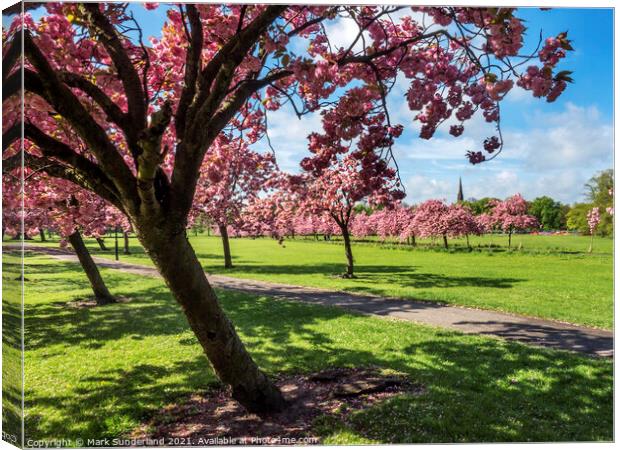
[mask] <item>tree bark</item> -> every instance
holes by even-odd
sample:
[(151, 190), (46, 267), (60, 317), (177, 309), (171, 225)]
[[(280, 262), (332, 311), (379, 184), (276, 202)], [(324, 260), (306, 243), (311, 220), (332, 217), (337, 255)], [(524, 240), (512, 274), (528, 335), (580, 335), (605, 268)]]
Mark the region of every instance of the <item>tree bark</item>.
[(446, 249), (448, 249), (448, 243), (447, 236), (445, 235), (443, 235), (443, 241), (445, 250)]
[(123, 233), (124, 237), (124, 254), (127, 255), (131, 254), (129, 244), (129, 237), (128, 232), (125, 232)]
[(346, 272), (344, 276), (347, 278), (354, 278), (354, 263), (352, 251), (350, 238), (350, 234), (347, 226), (343, 224), (344, 225), (339, 224), (341, 229), (345, 247), (345, 253), (347, 261), (347, 267)]
[(508, 247), (510, 250), (511, 246), (511, 241), (512, 233), (512, 229), (509, 230), (508, 243)]
[(218, 225), (222, 241), (223, 246), (224, 260), (224, 267), (228, 269), (233, 267), (231, 254), (228, 233), (226, 225)]
[(96, 240), (99, 246), (102, 251), (107, 251), (108, 249), (106, 246), (103, 238), (98, 237)]
[(46, 242), (46, 238), (44, 229), (43, 228), (39, 228), (39, 232), (41, 240), (41, 242)]
[(116, 303), (116, 299), (112, 296), (104, 282), (96, 265), (83, 241), (82, 237), (78, 230), (69, 236), (69, 241), (74, 249), (81, 265), (89, 280), (98, 305), (102, 305), (112, 303)]
[(250, 412), (257, 413), (280, 411), (286, 406), (286, 402), (278, 389), (258, 367), (249, 354), (236, 332), (233, 325), (224, 313), (196, 255), (185, 234), (177, 232), (163, 232), (155, 226), (149, 225), (136, 228), (139, 239), (167, 284), (176, 300), (181, 306), (191, 327), (220, 380), (232, 388), (232, 396)]

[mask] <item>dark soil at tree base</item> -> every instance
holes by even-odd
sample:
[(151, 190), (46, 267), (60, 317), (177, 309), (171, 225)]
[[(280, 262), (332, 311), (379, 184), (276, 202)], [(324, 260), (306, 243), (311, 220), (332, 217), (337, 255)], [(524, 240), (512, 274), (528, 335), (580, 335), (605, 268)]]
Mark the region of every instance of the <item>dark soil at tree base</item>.
[(320, 438), (313, 429), (317, 418), (326, 417), (346, 423), (349, 415), (391, 397), (402, 394), (417, 395), (424, 393), (424, 387), (398, 375), (386, 375), (373, 368), (335, 368), (308, 375), (288, 375), (279, 377), (277, 384), (289, 405), (283, 412), (261, 415), (250, 414), (237, 402), (232, 399), (229, 392), (224, 389), (215, 390), (203, 395), (194, 395), (186, 403), (170, 405), (156, 413), (150, 421), (133, 432), (131, 439), (164, 439), (166, 443), (180, 445), (265, 444), (271, 445), (320, 443)]

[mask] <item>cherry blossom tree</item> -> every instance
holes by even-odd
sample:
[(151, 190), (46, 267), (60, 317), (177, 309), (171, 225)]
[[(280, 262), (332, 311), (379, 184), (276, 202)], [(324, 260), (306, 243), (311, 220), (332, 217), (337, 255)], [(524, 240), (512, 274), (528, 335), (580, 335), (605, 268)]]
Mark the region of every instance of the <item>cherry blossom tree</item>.
[[(482, 234), (482, 231), (469, 208), (460, 203), (459, 203), (449, 205), (446, 215), (443, 219), (446, 223), (446, 227), (448, 231), (447, 236), (452, 238), (465, 236), (467, 244), (467, 247), (470, 247), (469, 239), (469, 235), (477, 235)], [(444, 234), (444, 242), (447, 249), (447, 241)]]
[(493, 209), (490, 214), (486, 217), (487, 223), (487, 228), (499, 227), (503, 232), (508, 234), (508, 247), (511, 248), (511, 238), (513, 233), (518, 230), (524, 230), (538, 228), (538, 222), (535, 217), (527, 214), (527, 202), (520, 194), (516, 194), (503, 201), (493, 200), (490, 203)]
[(321, 216), (329, 216), (339, 228), (343, 239), (347, 264), (343, 278), (354, 278), (354, 261), (351, 244), (351, 224), (354, 208), (358, 202), (364, 200), (373, 205), (390, 205), (394, 202), (403, 198), (404, 192), (400, 190), (396, 177), (396, 172), (380, 160), (370, 167), (364, 167), (363, 162), (351, 154), (346, 156), (334, 162), (328, 167), (321, 170), (312, 170), (299, 177), (295, 177), (296, 181), (292, 182), (292, 188), (300, 193), (300, 211), (306, 214)]
[[(52, 228), (61, 235), (61, 246), (71, 244), (88, 279), (97, 304), (102, 305), (117, 302), (108, 289), (95, 263), (82, 238), (82, 234), (94, 237), (99, 237), (104, 234), (107, 226), (114, 217), (122, 214), (91, 192), (79, 188), (65, 180), (52, 180), (44, 174), (33, 172), (26, 167), (24, 190), (24, 209), (19, 205), (9, 205), (20, 214), (11, 213), (11, 217), (3, 216), (4, 223), (11, 230), (19, 230), (23, 218), (24, 234), (40, 229), (44, 226)], [(21, 190), (21, 181), (11, 175), (4, 175), (3, 180), (3, 189), (10, 194), (9, 198), (15, 198), (14, 190)]]
[(377, 225), (376, 224), (377, 235), (383, 239), (390, 237), (397, 238), (401, 240), (413, 240), (414, 245), (416, 234), (414, 228), (410, 225), (413, 221), (413, 213), (411, 209), (401, 204), (397, 204), (392, 207), (384, 209), (375, 213)]
[[(142, 29), (127, 3), (44, 3), (45, 12), (36, 21), (28, 13), (16, 19), (6, 31), (3, 49), (3, 99), (18, 99), (23, 84), (25, 90), (26, 122), (6, 116), (3, 130), (5, 147), (19, 146), (22, 130), (27, 143), (24, 156), (26, 165), (94, 192), (128, 216), (137, 236), (180, 305), (220, 380), (231, 386), (232, 396), (253, 412), (280, 410), (286, 405), (280, 392), (255, 364), (222, 309), (185, 234), (204, 157), (223, 133), (265, 134), (265, 111), (287, 106), (299, 115), (322, 109), (325, 133), (312, 138), (313, 161), (306, 166), (317, 173), (328, 168), (350, 139), (358, 143), (358, 149), (350, 153), (368, 170), (377, 160), (392, 161), (391, 143), (403, 129), (391, 122), (386, 99), (399, 74), (410, 84), (406, 102), (422, 125), (421, 138), (429, 139), (440, 124), (453, 115), (460, 122), (449, 129), (454, 136), (462, 133), (465, 122), (480, 113), (490, 124), (499, 125), (499, 103), (515, 84), (551, 102), (565, 89), (570, 73), (555, 68), (571, 47), (565, 33), (544, 41), (531, 57), (523, 46), (524, 25), (515, 8), (413, 7), (413, 12), (429, 16), (429, 20), (417, 21), (404, 6), (254, 5), (165, 5), (168, 19), (160, 38), (144, 44)], [(349, 17), (358, 27), (349, 46), (332, 45), (324, 25), (337, 22)], [(501, 133), (494, 131), (479, 150), (469, 149), (469, 161), (477, 163), (496, 157), (502, 149)], [(23, 155), (5, 158), (5, 171), (17, 167)], [(25, 64), (21, 67), (20, 49), (24, 48)]]
[(449, 224), (446, 218), (449, 212), (449, 206), (440, 200), (428, 200), (418, 205), (412, 221), (421, 238), (437, 238), (439, 237), (443, 239), (444, 246), (447, 250), (448, 246), (447, 238), (449, 231)]
[(351, 234), (356, 237), (360, 238), (372, 236), (377, 234), (377, 226), (376, 213), (369, 214), (363, 211), (354, 214), (351, 223)]
[(611, 216), (615, 215), (614, 214), (614, 209), (613, 200), (614, 192), (612, 187), (611, 189), (609, 189), (608, 193), (612, 200), (612, 202), (611, 206), (606, 207), (606, 212)]
[(232, 256), (230, 250), (228, 227), (241, 228), (242, 209), (256, 199), (260, 192), (267, 190), (275, 177), (275, 162), (273, 154), (269, 153), (261, 154), (250, 149), (247, 143), (243, 139), (229, 140), (222, 139), (218, 144), (211, 147), (205, 156), (194, 202), (194, 209), (205, 213), (214, 223), (217, 227), (222, 240), (224, 255), (224, 268), (232, 268)]
[(587, 217), (588, 224), (591, 237), (590, 244), (588, 252), (591, 253), (593, 249), (593, 241), (595, 232), (597, 227), (600, 222), (600, 211), (598, 207), (594, 207), (588, 212)]

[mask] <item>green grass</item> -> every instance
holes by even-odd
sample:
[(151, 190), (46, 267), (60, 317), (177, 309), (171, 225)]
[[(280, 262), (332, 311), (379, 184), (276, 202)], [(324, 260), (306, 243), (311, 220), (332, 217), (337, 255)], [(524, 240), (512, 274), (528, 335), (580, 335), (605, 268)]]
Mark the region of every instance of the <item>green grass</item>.
[(2, 405), (3, 409), (2, 420), (3, 439), (18, 446), (21, 442), (22, 428), (22, 380), (21, 359), (22, 355), (21, 326), (21, 284), (19, 279), (21, 263), (19, 258), (11, 258), (3, 253), (3, 264), (4, 268), (2, 290)]
[[(272, 239), (231, 239), (234, 269), (224, 270), (220, 238), (204, 236), (191, 237), (191, 241), (206, 271), (237, 277), (355, 292), (448, 303), (470, 307), (497, 310), (609, 329), (613, 328), (613, 240), (601, 238), (595, 239), (594, 253), (588, 255), (589, 236), (545, 236), (515, 235), (512, 240), (515, 246), (522, 244), (521, 250), (506, 251), (506, 236), (472, 237), (471, 242), (475, 249), (471, 252), (460, 246), (445, 250), (429, 246), (427, 241), (418, 249), (396, 244), (354, 243), (353, 250), (356, 263), (357, 279), (343, 279), (335, 275), (344, 271), (344, 251), (341, 242), (317, 242), (311, 239), (286, 240), (282, 246)], [(151, 265), (151, 261), (143, 252), (136, 239), (132, 237), (131, 256), (121, 255), (121, 260)], [(113, 257), (113, 251), (101, 252), (93, 239), (87, 242), (92, 251), (100, 256)], [(107, 238), (107, 246), (113, 247), (114, 240)]]
[[(220, 291), (221, 302), (257, 361), (270, 374), (317, 370), (328, 367), (372, 365), (404, 373), (427, 388), (421, 396), (401, 396), (351, 416), (347, 424), (320, 419), (315, 426), (327, 443), (531, 441), (612, 440), (613, 361), (450, 332), (399, 321), (391, 321), (348, 313), (341, 310)], [(118, 437), (131, 431), (163, 406), (216, 385), (215, 378), (185, 320), (161, 280), (130, 275), (104, 268), (101, 272), (114, 293), (130, 298), (132, 302), (89, 309), (69, 309), (64, 303), (89, 295), (88, 282), (78, 266), (30, 254), (26, 260), (26, 439)], [(4, 278), (15, 277), (15, 265), (5, 265)]]

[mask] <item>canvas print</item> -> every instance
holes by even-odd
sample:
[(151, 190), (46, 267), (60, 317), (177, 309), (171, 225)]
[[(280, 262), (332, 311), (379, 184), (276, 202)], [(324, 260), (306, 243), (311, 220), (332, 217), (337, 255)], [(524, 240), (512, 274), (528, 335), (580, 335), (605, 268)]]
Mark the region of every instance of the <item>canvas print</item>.
[(18, 448), (165, 447), (240, 445), (317, 445), (613, 441), (613, 236), (614, 232), (613, 111), (613, 9), (572, 6), (509, 7), (493, 5), (325, 4), (66, 2), (4, 4), (2, 36), (3, 131), (2, 184), (2, 440)]

